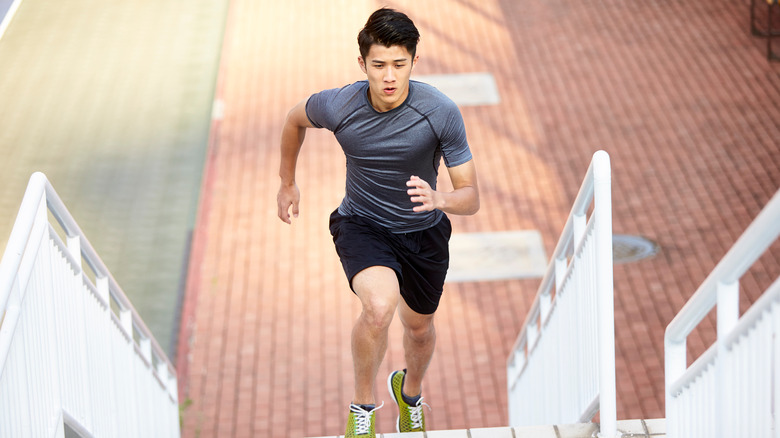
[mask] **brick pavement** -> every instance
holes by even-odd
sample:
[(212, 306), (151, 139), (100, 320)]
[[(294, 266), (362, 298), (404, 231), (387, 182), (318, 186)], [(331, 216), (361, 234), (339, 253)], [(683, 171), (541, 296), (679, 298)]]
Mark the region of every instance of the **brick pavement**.
[[(403, 1), (304, 1), (236, 0), (231, 2), (217, 92), (225, 107), (224, 116), (213, 123), (188, 280), (178, 364), (182, 399), (193, 400), (184, 415), (184, 436), (320, 436), (340, 434), (352, 389), (349, 332), (360, 308), (346, 285), (327, 231), (327, 218), (343, 192), (343, 156), (330, 133), (310, 130), (299, 161), (298, 181), (302, 194), (301, 217), (290, 227), (276, 219), (278, 136), (287, 109), (312, 92), (361, 79), (355, 37), (370, 12), (383, 4), (405, 10), (422, 32), (417, 74), (489, 72), (495, 76), (502, 99), (500, 105), (462, 108), (480, 175), (482, 210), (475, 217), (453, 218), (455, 232), (540, 229), (549, 255), (552, 251), (593, 151), (605, 148), (613, 158), (613, 232), (645, 236), (661, 247), (655, 258), (615, 266), (618, 419), (663, 417), (663, 329), (780, 185), (780, 67), (764, 60), (763, 42), (749, 36), (748, 5), (718, 0), (711, 2), (582, 2), (513, 0)], [(538, 286), (538, 279), (448, 284), (437, 319), (438, 345), (424, 388), (433, 410), (428, 417), (431, 429), (458, 429), (506, 425), (505, 360)], [(780, 271), (780, 245), (776, 244), (743, 279), (742, 305), (745, 309)], [(382, 376), (403, 365), (398, 322), (391, 327), (390, 343), (376, 390), (385, 401)], [(712, 317), (689, 340), (690, 355), (699, 355), (714, 337)], [(380, 411), (378, 431), (392, 431), (392, 407)]]

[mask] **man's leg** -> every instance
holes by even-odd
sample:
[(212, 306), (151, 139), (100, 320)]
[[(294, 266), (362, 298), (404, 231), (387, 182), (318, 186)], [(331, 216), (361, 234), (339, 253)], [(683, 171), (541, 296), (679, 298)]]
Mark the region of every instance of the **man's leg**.
[(352, 331), (352, 349), (355, 378), (355, 390), (352, 404), (375, 404), (373, 389), (378, 370), (387, 349), (388, 330), (400, 298), (399, 284), (395, 271), (383, 266), (374, 266), (361, 271), (353, 277), (352, 284), (353, 289), (361, 301), (362, 305), (362, 311)]
[(436, 336), (433, 320), (433, 314), (428, 315), (420, 314), (412, 310), (402, 299), (399, 309), (399, 316), (404, 328), (403, 342), (407, 369), (405, 375), (403, 387), (403, 393), (408, 396), (413, 397), (420, 395), (422, 382), (425, 373), (431, 360), (434, 351)]
[(397, 432), (408, 432), (425, 431), (425, 422), (423, 410), (423, 406), (427, 406), (423, 401), (421, 393), (422, 381), (433, 354), (436, 338), (432, 315), (421, 314), (414, 311), (402, 299), (399, 309), (399, 315), (404, 328), (403, 342), (405, 351), (406, 369), (395, 371), (388, 376), (388, 389), (399, 409), (399, 413), (396, 423)]

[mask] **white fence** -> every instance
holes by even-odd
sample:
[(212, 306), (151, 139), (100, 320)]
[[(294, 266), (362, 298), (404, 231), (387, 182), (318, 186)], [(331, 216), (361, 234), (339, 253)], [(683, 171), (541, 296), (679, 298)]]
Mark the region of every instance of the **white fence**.
[[(780, 428), (777, 423), (780, 412), (780, 278), (776, 279), (747, 312), (739, 318), (739, 282), (741, 277), (780, 236), (780, 190), (773, 198), (709, 275), (667, 328), (665, 336), (665, 361), (667, 436), (671, 438), (720, 437), (780, 437)], [(687, 368), (686, 337), (713, 308), (717, 306), (717, 342)]]
[[(0, 437), (61, 437), (66, 436), (99, 437), (179, 437), (179, 425), (176, 374), (168, 359), (77, 225), (43, 174), (36, 173), (31, 178), (0, 266)], [(59, 237), (62, 232), (67, 244)]]
[(612, 238), (610, 161), (607, 152), (598, 151), (594, 155), (531, 309), (508, 360), (507, 373), (510, 426), (587, 422), (599, 411), (601, 420), (600, 437), (616, 437), (616, 402)]

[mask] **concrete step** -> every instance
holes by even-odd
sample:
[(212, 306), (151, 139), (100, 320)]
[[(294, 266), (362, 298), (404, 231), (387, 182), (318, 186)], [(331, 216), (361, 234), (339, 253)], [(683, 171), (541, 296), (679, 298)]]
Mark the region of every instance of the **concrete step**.
[[(510, 427), (484, 428), (406, 433), (377, 433), (377, 438), (593, 438), (597, 436), (598, 428), (596, 423), (585, 423), (581, 424)], [(661, 438), (666, 436), (665, 429), (665, 419), (649, 419), (647, 420), (623, 420), (617, 422), (618, 436), (637, 438)], [(343, 436), (321, 437), (322, 438), (339, 438)]]

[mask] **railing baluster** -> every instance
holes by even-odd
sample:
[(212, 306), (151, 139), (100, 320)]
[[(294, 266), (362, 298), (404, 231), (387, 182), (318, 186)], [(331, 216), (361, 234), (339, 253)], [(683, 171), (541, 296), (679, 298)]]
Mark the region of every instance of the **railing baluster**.
[[(613, 437), (617, 435), (615, 415), (614, 329), (612, 288), (611, 197), (609, 156), (600, 150), (594, 156), (573, 206), (533, 304), (508, 363), (508, 387), (510, 400), (517, 400), (523, 397), (535, 397), (533, 401), (510, 403), (510, 420), (513, 425), (548, 424), (587, 421), (600, 411), (602, 437)], [(529, 393), (528, 388), (545, 381), (550, 391)], [(523, 365), (515, 372), (518, 354), (524, 354)], [(535, 409), (522, 410), (529, 402)], [(593, 208), (589, 219), (588, 214), (591, 204)], [(528, 351), (518, 351), (523, 345)]]
[[(771, 354), (770, 382), (772, 394), (771, 406), (776, 407), (780, 404), (780, 304), (777, 302), (773, 302), (770, 307), (771, 323), (771, 347), (772, 345)], [(780, 419), (776, 414), (778, 409), (773, 409), (771, 419), (771, 425), (774, 432), (774, 438), (780, 438)]]
[[(179, 436), (176, 376), (172, 365), (44, 176), (37, 172), (32, 176), (0, 265), (0, 432), (0, 436), (63, 436), (65, 422), (82, 436)], [(49, 221), (49, 212), (67, 236), (63, 244)], [(134, 349), (134, 329), (141, 340), (138, 353)], [(112, 302), (119, 308), (118, 322), (111, 310)], [(141, 394), (154, 399), (140, 400), (133, 394)], [(139, 433), (138, 424), (144, 425), (145, 434)], [(82, 267), (89, 267), (89, 277), (82, 272)]]
[[(780, 279), (779, 277), (743, 315), (739, 317), (739, 279), (780, 236), (780, 190), (770, 201), (704, 281), (667, 328), (664, 341), (665, 348), (667, 435), (671, 438), (688, 437), (692, 426), (704, 428), (715, 424), (711, 436), (720, 437), (744, 436), (759, 437), (777, 436), (777, 425), (772, 423), (779, 415), (777, 382), (766, 382), (767, 378), (775, 379), (780, 365), (777, 351), (765, 351), (776, 348), (780, 315), (774, 310), (780, 300)], [(684, 352), (685, 339), (715, 306), (717, 311), (717, 341), (689, 367)], [(772, 318), (773, 332), (768, 332), (766, 318)], [(684, 405), (684, 400), (692, 400), (690, 409)]]

